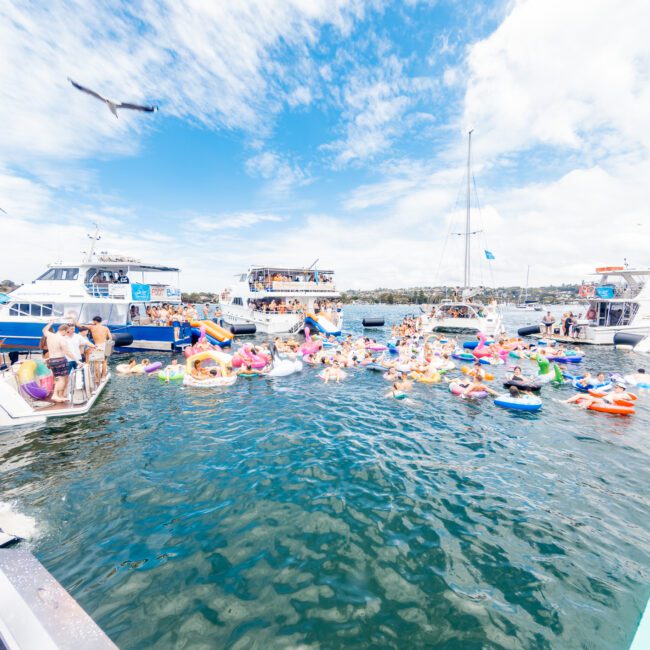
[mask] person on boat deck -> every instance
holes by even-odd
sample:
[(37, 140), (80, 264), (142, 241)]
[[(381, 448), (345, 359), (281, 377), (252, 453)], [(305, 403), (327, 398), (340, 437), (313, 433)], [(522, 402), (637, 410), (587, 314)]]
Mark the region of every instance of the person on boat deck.
[(571, 332), (571, 329), (574, 323), (574, 320), (572, 312), (568, 312), (564, 320), (564, 328), (563, 330), (564, 336), (569, 336)]
[[(74, 328), (70, 326), (67, 330), (65, 342), (67, 346), (68, 374), (84, 361), (86, 351), (94, 349), (94, 345), (87, 339), (88, 328), (81, 328), (79, 333), (75, 333)], [(84, 329), (85, 335), (81, 333)]]
[(119, 284), (128, 284), (131, 282), (130, 281), (128, 277), (124, 272), (123, 270), (119, 270), (115, 282)]
[(542, 324), (544, 328), (544, 334), (552, 335), (552, 328), (555, 321), (555, 318), (549, 310), (542, 320)]
[(567, 404), (578, 403), (580, 407), (587, 409), (593, 404), (600, 403), (614, 404), (620, 400), (634, 401), (635, 397), (626, 391), (625, 385), (621, 383), (617, 383), (612, 392), (608, 393), (601, 397), (597, 397), (592, 395), (586, 395), (583, 393), (579, 393), (562, 402)]
[(52, 372), (55, 381), (54, 390), (51, 399), (54, 402), (67, 402), (68, 400), (66, 393), (68, 385), (69, 376), (69, 368), (66, 353), (68, 350), (67, 335), (67, 331), (70, 326), (66, 324), (60, 325), (57, 332), (52, 331), (54, 320), (52, 320), (42, 329), (43, 335), (47, 341), (47, 348), (49, 352), (47, 364)]
[[(89, 360), (94, 366), (96, 383), (98, 384), (106, 377), (107, 371), (107, 360), (105, 352), (107, 341), (112, 340), (112, 335), (108, 327), (102, 324), (102, 318), (99, 316), (95, 316), (91, 324), (84, 326), (90, 331), (95, 347), (89, 356)], [(79, 322), (74, 322), (77, 327), (84, 327)]]

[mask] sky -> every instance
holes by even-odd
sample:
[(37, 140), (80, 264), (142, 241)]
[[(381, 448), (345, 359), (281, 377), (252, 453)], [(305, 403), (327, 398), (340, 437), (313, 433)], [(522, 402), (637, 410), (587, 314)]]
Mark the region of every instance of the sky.
[[(182, 289), (219, 291), (251, 264), (317, 266), (335, 269), (340, 289), (391, 288), (463, 283), (462, 232), (465, 220), (467, 135), (472, 128), (472, 167), (472, 285), (523, 285), (530, 265), (530, 285), (580, 281), (597, 265), (650, 266), (650, 4), (645, 0), (527, 0), (466, 3), (459, 0), (242, 0), (72, 1), (24, 2), (18, 0), (0, 6), (0, 277), (27, 283), (54, 260), (77, 261), (96, 222), (103, 234), (98, 249), (182, 267)], [(155, 104), (160, 110), (153, 114), (122, 110), (117, 120), (104, 104), (70, 86), (68, 77), (116, 100)], [(496, 257), (488, 266), (485, 249)]]

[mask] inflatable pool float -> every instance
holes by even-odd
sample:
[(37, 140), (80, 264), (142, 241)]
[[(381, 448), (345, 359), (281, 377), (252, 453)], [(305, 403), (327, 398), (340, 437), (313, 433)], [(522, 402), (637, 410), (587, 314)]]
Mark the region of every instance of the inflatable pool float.
[(598, 402), (596, 403), (592, 403), (588, 408), (588, 410), (619, 415), (631, 415), (635, 413), (635, 410), (633, 406), (628, 406), (617, 404), (611, 404), (604, 402)]
[(283, 377), (299, 372), (303, 369), (303, 362), (299, 359), (292, 359), (284, 358), (280, 356), (276, 356), (273, 360), (273, 367), (267, 374), (272, 377)]
[(610, 381), (599, 383), (589, 383), (585, 385), (580, 384), (580, 379), (572, 379), (571, 383), (575, 389), (581, 392), (588, 392), (592, 390), (600, 391), (604, 392), (612, 389), (613, 385)]
[(146, 366), (143, 366), (145, 374), (146, 373), (151, 373), (161, 369), (162, 367), (162, 363), (160, 362), (153, 362)]
[[(184, 386), (199, 387), (205, 387), (228, 386), (234, 384), (237, 379), (237, 374), (226, 375), (227, 367), (232, 365), (232, 357), (220, 351), (214, 350), (208, 350), (188, 357), (186, 361), (185, 374), (183, 381)], [(194, 365), (197, 361), (202, 362), (206, 362), (204, 366), (201, 362), (200, 367), (214, 367), (220, 369), (221, 376), (208, 377), (197, 379), (191, 375)]]
[[(463, 396), (464, 391), (468, 388), (470, 384), (462, 384), (459, 382), (450, 382), (449, 387), (450, 392), (454, 395), (459, 396)], [(488, 393), (485, 391), (477, 391), (479, 392), (474, 392), (470, 395), (466, 396), (468, 398), (475, 398), (479, 399), (487, 397)]]
[(553, 361), (561, 363), (579, 363), (583, 361), (583, 356), (575, 355), (569, 355), (565, 356), (547, 356), (548, 361)]
[(268, 356), (264, 354), (253, 354), (251, 350), (251, 346), (247, 344), (244, 346), (233, 355), (232, 361), (232, 365), (234, 368), (238, 368), (244, 365), (250, 364), (252, 368), (261, 369), (267, 366), (269, 362)]
[(641, 389), (650, 389), (650, 376), (647, 377), (647, 381), (643, 382), (637, 382), (635, 375), (624, 375), (623, 380), (628, 384), (634, 386)]
[(517, 388), (524, 391), (531, 391), (535, 392), (540, 391), (542, 387), (541, 383), (524, 381), (508, 380), (503, 383), (504, 388), (516, 387)]
[(365, 368), (372, 371), (380, 371), (382, 372), (386, 370), (386, 368), (376, 363), (368, 363), (370, 364), (365, 364), (364, 367)]
[(30, 397), (37, 400), (44, 400), (52, 393), (54, 386), (54, 380), (53, 373), (42, 360), (28, 359), (20, 364), (16, 374), (17, 380), (21, 390)]
[(530, 395), (525, 395), (515, 398), (508, 394), (504, 394), (495, 398), (494, 403), (498, 406), (509, 409), (514, 410), (533, 412), (538, 411), (542, 408), (542, 402), (540, 398)]
[(485, 357), (481, 357), (479, 360), (480, 363), (484, 365), (502, 365), (506, 362), (501, 358), (497, 359)]
[(235, 383), (237, 379), (237, 375), (234, 374), (226, 377), (214, 377), (202, 379), (197, 379), (188, 374), (186, 374), (183, 379), (183, 385), (193, 387), (202, 387), (207, 388), (225, 386), (229, 386)]
[(474, 354), (466, 352), (456, 352), (452, 353), (452, 358), (459, 360), (468, 362), (472, 362), (476, 360)]
[(185, 373), (185, 368), (179, 365), (174, 371), (168, 369), (173, 367), (169, 366), (167, 369), (161, 370), (156, 374), (158, 378), (163, 381), (182, 381), (184, 377)]
[(420, 383), (431, 384), (435, 384), (441, 382), (441, 377), (440, 373), (436, 372), (431, 377), (427, 377), (423, 375), (415, 373), (417, 375), (413, 378)]
[[(483, 371), (483, 376), (482, 378), (487, 381), (491, 381), (494, 380), (494, 375)], [(462, 373), (467, 375), (472, 373), (472, 369), (467, 366), (463, 366), (461, 369)]]

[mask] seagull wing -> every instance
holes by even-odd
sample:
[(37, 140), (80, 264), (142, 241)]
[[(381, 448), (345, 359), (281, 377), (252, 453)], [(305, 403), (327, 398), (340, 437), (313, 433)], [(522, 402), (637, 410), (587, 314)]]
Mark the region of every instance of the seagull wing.
[(158, 107), (154, 106), (147, 106), (141, 105), (125, 102), (121, 102), (116, 105), (117, 109), (118, 108), (137, 110), (147, 112), (154, 112), (158, 110)]
[(79, 84), (70, 78), (67, 78), (73, 86), (79, 90), (88, 94), (104, 102), (109, 101), (105, 97), (94, 91)]

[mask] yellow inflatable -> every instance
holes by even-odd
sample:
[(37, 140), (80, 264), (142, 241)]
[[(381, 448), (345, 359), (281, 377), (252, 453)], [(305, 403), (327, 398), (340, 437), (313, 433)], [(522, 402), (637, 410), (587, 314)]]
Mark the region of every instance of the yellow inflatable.
[(190, 374), (196, 361), (212, 360), (224, 368), (231, 364), (232, 358), (231, 356), (222, 352), (215, 350), (208, 350), (191, 356), (186, 359), (186, 373)]

